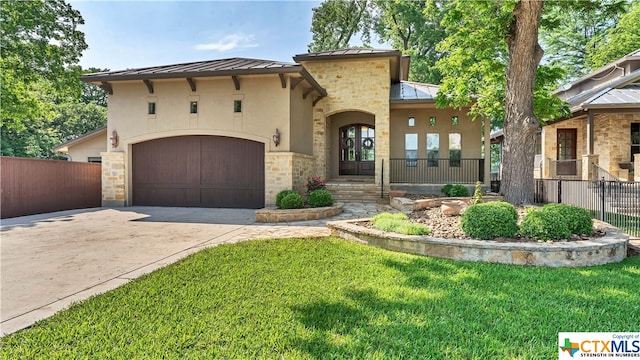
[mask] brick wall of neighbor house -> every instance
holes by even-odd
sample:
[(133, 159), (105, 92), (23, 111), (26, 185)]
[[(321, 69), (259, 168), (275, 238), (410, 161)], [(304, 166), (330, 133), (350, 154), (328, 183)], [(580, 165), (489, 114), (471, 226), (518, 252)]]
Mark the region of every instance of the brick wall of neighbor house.
[(586, 117), (581, 117), (548, 125), (544, 127), (542, 132), (543, 154), (542, 166), (543, 170), (543, 178), (548, 178), (553, 176), (551, 169), (551, 161), (557, 160), (557, 129), (569, 129), (573, 128), (577, 129), (576, 159), (582, 160), (582, 154), (586, 154), (587, 149), (586, 136)]
[(265, 203), (271, 205), (275, 203), (275, 198), (278, 192), (287, 189), (294, 189), (303, 196), (306, 190), (306, 184), (307, 178), (314, 175), (314, 160), (313, 156), (288, 152), (271, 152), (266, 154), (265, 159)]
[[(327, 144), (332, 144), (328, 137), (331, 129), (327, 119), (331, 115), (346, 111), (361, 111), (375, 115), (376, 150), (375, 179), (376, 184), (380, 185), (382, 159), (388, 166), (389, 152), (389, 120), (390, 62), (388, 58), (376, 58), (363, 60), (347, 60), (319, 61), (303, 62), (304, 66), (318, 82), (322, 86), (327, 90), (328, 96), (317, 103), (314, 109), (313, 116), (314, 123), (313, 140), (316, 174), (325, 177), (330, 176), (330, 165), (329, 161), (331, 150)], [(385, 188), (388, 192), (389, 175), (387, 170), (384, 175)]]
[(627, 170), (622, 171), (618, 164), (631, 162), (630, 141), (630, 130), (632, 122), (640, 122), (640, 113), (610, 113), (608, 114), (597, 114), (594, 118), (595, 127), (594, 130), (594, 152), (599, 155), (599, 165), (609, 171), (612, 175), (624, 177), (628, 176)]
[(102, 157), (102, 206), (125, 206), (126, 177), (125, 166), (125, 152), (104, 152), (100, 154)]

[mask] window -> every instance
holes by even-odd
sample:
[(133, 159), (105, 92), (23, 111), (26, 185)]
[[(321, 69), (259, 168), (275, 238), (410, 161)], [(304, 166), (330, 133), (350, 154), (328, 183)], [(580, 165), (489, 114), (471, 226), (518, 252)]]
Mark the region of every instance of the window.
[(156, 113), (156, 103), (154, 102), (149, 102), (148, 105), (148, 114), (151, 115), (155, 115)]
[(408, 126), (411, 127), (415, 126), (415, 118), (413, 117), (409, 117), (408, 120)]
[(536, 134), (535, 147), (535, 155), (541, 155), (542, 153), (542, 141), (541, 132), (539, 132)]
[(452, 116), (451, 120), (452, 124), (452, 126), (457, 126), (459, 124), (459, 120), (458, 116)]
[(102, 161), (101, 162), (101, 157), (88, 157), (88, 162), (91, 163), (101, 163)]
[(461, 167), (461, 133), (449, 133), (449, 167)]
[(197, 114), (198, 112), (198, 102), (196, 101), (191, 101), (190, 104), (190, 113), (193, 114)]
[(438, 167), (439, 149), (439, 134), (435, 133), (428, 133), (427, 136), (427, 166), (432, 167)]
[(406, 167), (417, 167), (418, 147), (418, 134), (405, 134), (405, 147)]
[(242, 100), (234, 100), (234, 113), (241, 113), (242, 111)]
[(432, 127), (436, 125), (436, 118), (435, 116), (431, 116), (429, 119), (429, 123)]
[(630, 161), (633, 162), (634, 160), (634, 154), (636, 154), (640, 153), (640, 123), (632, 123), (631, 126), (631, 157)]

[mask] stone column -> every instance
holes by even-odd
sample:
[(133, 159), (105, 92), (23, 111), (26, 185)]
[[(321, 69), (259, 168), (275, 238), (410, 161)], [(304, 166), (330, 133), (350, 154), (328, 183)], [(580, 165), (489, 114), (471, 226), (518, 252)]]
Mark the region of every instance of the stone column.
[(636, 153), (638, 154), (634, 154), (634, 181), (640, 182), (640, 154)]
[(125, 156), (125, 152), (102, 152), (102, 206), (107, 207), (121, 207), (126, 206), (126, 197)]
[(597, 180), (597, 174), (593, 165), (595, 162), (597, 165), (598, 161), (599, 155), (595, 154), (588, 155), (582, 155), (582, 180)]

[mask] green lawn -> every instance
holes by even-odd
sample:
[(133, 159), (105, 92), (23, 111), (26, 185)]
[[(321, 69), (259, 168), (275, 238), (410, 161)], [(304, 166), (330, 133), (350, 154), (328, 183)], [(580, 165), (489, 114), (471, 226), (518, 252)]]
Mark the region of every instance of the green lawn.
[(321, 239), (254, 241), (208, 249), (101, 296), (94, 297), (25, 330), (1, 339), (1, 359), (65, 359), (78, 358), (101, 359), (265, 358), (366, 359), (420, 358), (465, 359), (557, 359), (557, 332), (562, 331), (638, 331), (640, 322), (640, 257), (630, 258), (619, 264), (586, 268), (558, 269), (461, 262), (395, 253), (334, 238)]

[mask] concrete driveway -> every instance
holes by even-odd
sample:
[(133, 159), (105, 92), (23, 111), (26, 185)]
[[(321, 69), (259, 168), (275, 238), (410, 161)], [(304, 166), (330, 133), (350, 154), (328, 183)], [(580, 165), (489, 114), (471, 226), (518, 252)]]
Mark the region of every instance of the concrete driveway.
[(248, 225), (254, 223), (256, 213), (252, 210), (185, 208), (130, 207), (118, 209), (98, 208), (29, 216), (3, 220), (0, 227), (1, 263), (0, 330), (3, 335), (22, 329), (67, 307), (72, 303), (119, 286), (141, 275), (173, 262), (204, 247), (227, 242), (234, 242), (250, 237), (251, 229)]

